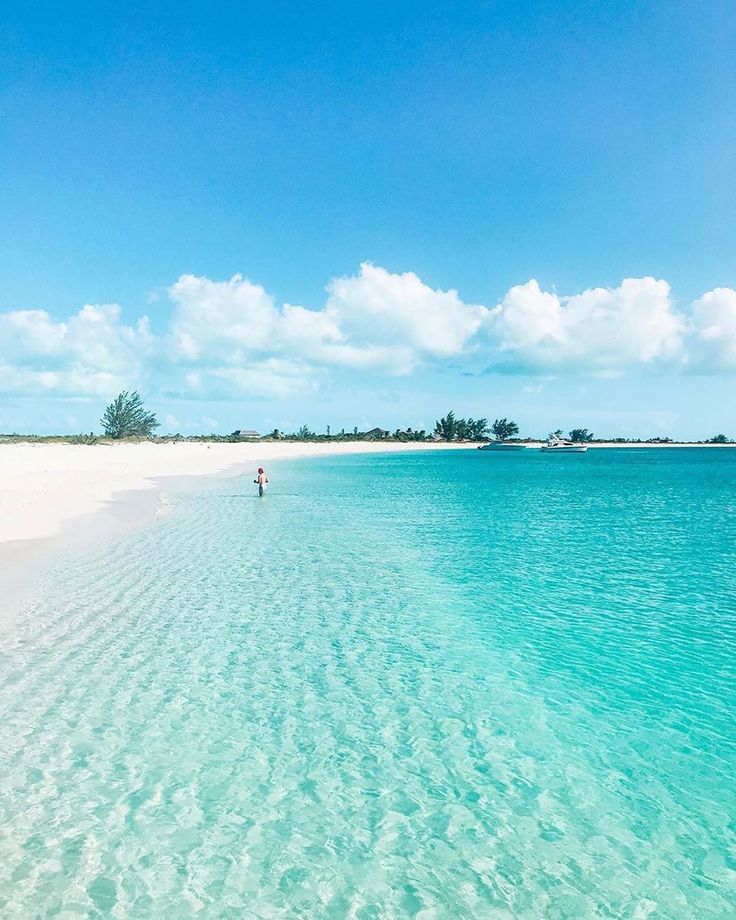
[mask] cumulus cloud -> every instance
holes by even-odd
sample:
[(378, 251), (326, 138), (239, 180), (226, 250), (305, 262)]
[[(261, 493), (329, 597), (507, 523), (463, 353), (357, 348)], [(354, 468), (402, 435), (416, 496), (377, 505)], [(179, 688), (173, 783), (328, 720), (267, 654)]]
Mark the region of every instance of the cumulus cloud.
[(455, 290), (444, 291), (432, 289), (414, 273), (394, 274), (369, 263), (362, 263), (358, 276), (334, 279), (328, 286), (329, 297), (325, 309), (326, 314), (348, 339), (367, 345), (394, 348), (397, 342), (414, 351), (417, 360), (424, 356), (441, 358), (460, 355), (490, 312), (485, 306), (464, 304)]
[(187, 362), (216, 361), (232, 367), (247, 367), (254, 359), (275, 356), (329, 366), (333, 365), (358, 369), (378, 369), (397, 374), (410, 372), (421, 360), (460, 355), (489, 312), (486, 307), (463, 304), (456, 291), (433, 290), (412, 273), (394, 274), (365, 262), (356, 276), (336, 278), (327, 286), (328, 302), (318, 311), (287, 303), (279, 307), (265, 289), (238, 275), (225, 282), (189, 275), (182, 275), (168, 291), (174, 304), (171, 328), (172, 351), (175, 359)]
[(133, 327), (121, 322), (121, 308), (115, 304), (87, 305), (66, 321), (56, 321), (48, 312), (40, 310), (17, 310), (0, 314), (0, 390), (7, 392), (49, 392), (67, 395), (108, 395), (127, 385), (137, 385), (144, 373), (145, 360), (150, 353), (153, 342), (147, 317), (141, 317)]
[(7, 358), (21, 358), (31, 355), (56, 355), (61, 353), (67, 328), (66, 324), (55, 322), (47, 312), (40, 310), (17, 310), (0, 315), (0, 345), (3, 355)]
[(204, 357), (210, 360), (221, 360), (234, 364), (243, 361), (249, 354), (267, 349), (273, 337), (273, 332), (278, 316), (273, 299), (261, 286), (252, 283), (240, 275), (235, 275), (228, 281), (213, 281), (205, 277), (183, 275), (168, 290), (174, 305), (171, 327), (174, 357), (194, 362)]
[(316, 311), (285, 303), (279, 330), (279, 346), (287, 354), (300, 355), (305, 359), (322, 365), (343, 367), (365, 370), (377, 369), (397, 374), (408, 373), (417, 362), (413, 347), (404, 344), (378, 345), (371, 343), (350, 341), (340, 324), (339, 317), (327, 310)]
[(22, 394), (47, 394), (71, 396), (110, 396), (125, 387), (129, 378), (109, 373), (76, 366), (64, 370), (52, 371), (21, 367), (0, 363), (0, 392)]
[(186, 273), (167, 289), (170, 309), (162, 335), (153, 337), (146, 316), (131, 325), (125, 324), (117, 304), (88, 305), (63, 321), (42, 310), (16, 310), (0, 314), (0, 388), (3, 392), (101, 396), (141, 385), (155, 372), (166, 393), (193, 398), (289, 397), (314, 392), (335, 368), (382, 375), (407, 374), (422, 364), (478, 366), (480, 360), (494, 371), (548, 374), (575, 373), (614, 377), (632, 368), (686, 368), (696, 372), (736, 370), (736, 291), (728, 287), (711, 290), (684, 311), (676, 308), (667, 282), (650, 277), (625, 279), (615, 288), (593, 288), (567, 296), (543, 290), (535, 279), (511, 288), (494, 308), (463, 301), (457, 291), (431, 288), (414, 273), (395, 274), (366, 262), (355, 275), (335, 278), (327, 285), (325, 301), (317, 308), (278, 302), (265, 288), (239, 275), (220, 281)]
[(486, 325), (486, 331), (497, 354), (497, 363), (502, 367), (596, 372), (610, 375), (632, 366), (682, 361), (685, 320), (673, 309), (668, 282), (646, 277), (637, 279), (625, 279), (617, 288), (593, 288), (573, 296), (561, 297), (554, 293), (542, 291), (536, 279), (511, 288), (493, 311)]
[(694, 302), (692, 311), (693, 361), (697, 369), (705, 371), (736, 370), (736, 290), (729, 288), (717, 288), (705, 294)]

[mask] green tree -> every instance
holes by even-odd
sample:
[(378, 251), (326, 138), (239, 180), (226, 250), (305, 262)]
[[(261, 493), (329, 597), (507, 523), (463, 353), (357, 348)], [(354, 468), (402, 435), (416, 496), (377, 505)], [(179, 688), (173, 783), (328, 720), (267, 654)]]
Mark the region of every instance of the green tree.
[(296, 434), (296, 438), (302, 440), (315, 437), (313, 433), (307, 425), (302, 425)]
[(481, 440), (488, 434), (488, 424), (487, 419), (474, 419), (471, 417), (467, 419), (456, 419), (456, 429), (455, 436), (457, 440), (467, 440), (474, 441)]
[(458, 421), (451, 410), (444, 418), (437, 420), (435, 427), (435, 433), (440, 436), (443, 440), (450, 441), (455, 440), (458, 435)]
[(468, 420), (471, 428), (471, 435), (470, 433), (471, 440), (479, 441), (485, 439), (489, 432), (489, 427), (487, 419), (483, 418), (475, 420)]
[(569, 431), (569, 439), (574, 442), (583, 442), (592, 441), (595, 435), (586, 428), (576, 428)]
[(106, 436), (115, 439), (119, 439), (127, 437), (138, 437), (147, 438), (152, 436), (155, 429), (160, 426), (155, 413), (147, 411), (144, 407), (140, 395), (135, 391), (131, 393), (123, 390), (106, 409), (100, 423)]
[(515, 436), (520, 431), (516, 423), (505, 418), (501, 419), (495, 419), (491, 427), (491, 431), (497, 440), (503, 441)]
[(471, 437), (472, 426), (474, 425), (474, 421), (472, 418), (468, 419), (461, 418), (456, 420), (456, 432), (455, 436), (457, 440), (469, 440)]
[(718, 444), (722, 444), (729, 443), (729, 440), (725, 434), (718, 434), (710, 439), (710, 443)]

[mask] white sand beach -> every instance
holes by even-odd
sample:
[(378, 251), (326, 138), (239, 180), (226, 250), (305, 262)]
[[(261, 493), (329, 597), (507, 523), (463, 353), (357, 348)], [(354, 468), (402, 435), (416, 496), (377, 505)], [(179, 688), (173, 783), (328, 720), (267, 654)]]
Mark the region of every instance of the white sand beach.
[(355, 442), (319, 444), (284, 442), (205, 443), (199, 442), (155, 443), (89, 445), (16, 443), (0, 445), (0, 543), (55, 537), (64, 525), (102, 509), (118, 493), (156, 490), (158, 478), (213, 474), (240, 465), (258, 466), (272, 460), (315, 455), (468, 448), (474, 445), (456, 444)]
[[(205, 443), (201, 442), (135, 443), (80, 445), (60, 443), (17, 443), (0, 445), (0, 543), (48, 538), (57, 535), (63, 525), (102, 509), (119, 493), (156, 490), (159, 478), (213, 474), (241, 464), (256, 466), (271, 460), (330, 454), (334, 455), (379, 452), (401, 452), (473, 448), (474, 444), (368, 442), (322, 443), (285, 442)], [(590, 447), (641, 448), (715, 446), (715, 445), (607, 443), (599, 442)]]

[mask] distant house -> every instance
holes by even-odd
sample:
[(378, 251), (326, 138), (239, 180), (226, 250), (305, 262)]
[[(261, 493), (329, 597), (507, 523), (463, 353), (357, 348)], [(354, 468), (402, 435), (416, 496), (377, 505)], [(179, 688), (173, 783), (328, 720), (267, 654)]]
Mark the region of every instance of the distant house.
[(239, 429), (234, 431), (232, 436), (244, 439), (255, 438), (260, 438), (261, 436), (258, 431), (252, 430)]
[(385, 438), (389, 436), (390, 432), (386, 430), (379, 428), (375, 428), (365, 432), (364, 436), (366, 440), (377, 440)]

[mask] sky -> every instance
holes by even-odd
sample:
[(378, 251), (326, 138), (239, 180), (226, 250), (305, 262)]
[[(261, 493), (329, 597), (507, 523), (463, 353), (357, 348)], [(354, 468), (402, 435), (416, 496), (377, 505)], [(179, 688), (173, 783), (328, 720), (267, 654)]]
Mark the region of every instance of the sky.
[(0, 431), (55, 433), (97, 430), (104, 407), (121, 389), (138, 389), (162, 421), (162, 431), (188, 433), (310, 428), (429, 427), (450, 408), (460, 415), (514, 418), (525, 436), (584, 426), (600, 436), (705, 438), (722, 432), (736, 439), (736, 9), (728, 0), (617, 0), (523, 0), (308, 4), (288, 2), (54, 3), (5, 1), (0, 12)]

